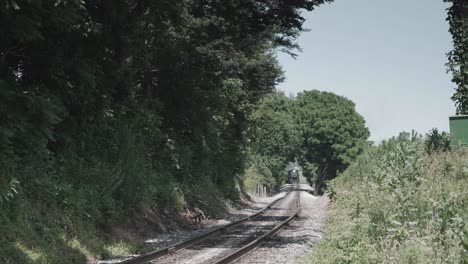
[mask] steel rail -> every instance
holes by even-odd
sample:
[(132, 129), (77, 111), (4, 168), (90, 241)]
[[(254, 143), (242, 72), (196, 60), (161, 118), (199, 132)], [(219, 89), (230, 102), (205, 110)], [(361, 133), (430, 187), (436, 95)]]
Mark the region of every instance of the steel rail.
[(135, 257), (118, 263), (121, 264), (142, 264), (170, 254), (174, 254), (176, 251), (192, 246), (201, 242), (208, 239), (223, 233), (227, 230), (242, 224), (248, 221), (253, 220), (259, 217), (267, 210), (276, 203), (282, 200), (289, 195), (294, 188), (290, 187), (286, 194), (286, 195), (275, 200), (258, 212), (234, 222), (214, 229), (200, 235), (191, 239), (174, 244), (168, 246), (164, 248)]
[(276, 226), (266, 233), (253, 241), (252, 241), (243, 247), (233, 252), (226, 256), (212, 262), (212, 264), (227, 264), (232, 262), (244, 256), (249, 253), (255, 249), (268, 239), (276, 234), (288, 224), (296, 217), (300, 214), (301, 209), (300, 198), (300, 193), (301, 192), (297, 191), (297, 199), (296, 201), (297, 209), (294, 214), (284, 221)]

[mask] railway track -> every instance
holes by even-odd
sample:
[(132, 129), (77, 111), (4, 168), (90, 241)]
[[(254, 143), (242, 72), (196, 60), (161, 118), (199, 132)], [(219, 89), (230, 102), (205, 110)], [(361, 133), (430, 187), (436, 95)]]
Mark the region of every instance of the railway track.
[[(176, 260), (177, 257), (188, 260), (191, 263), (204, 263), (221, 264), (230, 263), (240, 258), (255, 249), (265, 241), (276, 234), (298, 215), (301, 209), (299, 195), (299, 190), (297, 190), (297, 184), (289, 188), (286, 195), (274, 201), (258, 212), (250, 216), (224, 226), (214, 229), (194, 238), (139, 256), (119, 263), (122, 264), (161, 263), (173, 263), (184, 262), (181, 260)], [(216, 252), (215, 257), (197, 259), (193, 257), (193, 252), (189, 252), (189, 249), (196, 250), (201, 250), (216, 247), (228, 240), (237, 241), (232, 245), (232, 249), (224, 250), (228, 252)], [(290, 204), (287, 208), (282, 204), (286, 202)], [(288, 211), (283, 216), (282, 211)]]

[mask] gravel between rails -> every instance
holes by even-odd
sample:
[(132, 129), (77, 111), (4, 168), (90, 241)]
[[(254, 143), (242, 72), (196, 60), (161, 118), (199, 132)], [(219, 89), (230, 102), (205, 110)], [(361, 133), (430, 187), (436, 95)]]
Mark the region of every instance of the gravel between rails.
[(295, 207), (295, 193), (291, 191), (290, 195), (283, 200), (277, 203), (268, 210), (260, 217), (252, 221), (249, 221), (235, 228), (231, 229), (225, 234), (219, 237), (210, 239), (189, 248), (178, 251), (173, 255), (171, 255), (157, 259), (153, 263), (159, 263), (163, 264), (170, 263), (178, 263), (182, 264), (197, 263), (210, 263), (240, 248), (257, 237), (262, 235), (279, 223), (280, 221), (284, 221), (289, 215), (293, 214)]
[(303, 255), (312, 251), (315, 245), (319, 242), (322, 237), (322, 231), (326, 218), (326, 212), (329, 202), (327, 196), (320, 196), (318, 197), (306, 192), (301, 192), (301, 204), (302, 210), (300, 216), (269, 241), (264, 243), (258, 248), (234, 263), (249, 264), (253, 264), (266, 263), (270, 264), (277, 263), (295, 263), (299, 257), (303, 257)]

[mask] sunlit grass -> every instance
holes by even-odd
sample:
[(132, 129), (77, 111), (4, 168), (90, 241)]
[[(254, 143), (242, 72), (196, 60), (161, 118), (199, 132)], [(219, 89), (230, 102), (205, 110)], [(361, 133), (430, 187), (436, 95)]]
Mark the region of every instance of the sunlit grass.
[(68, 242), (67, 244), (72, 248), (79, 251), (80, 253), (89, 258), (92, 257), (93, 257), (93, 255), (86, 246), (81, 243), (78, 239), (74, 238), (69, 241)]
[(20, 242), (16, 242), (15, 245), (15, 247), (21, 251), (32, 263), (38, 262), (40, 260), (44, 258), (44, 255), (42, 251), (34, 248), (35, 247), (28, 247), (24, 245), (24, 244)]
[(109, 256), (127, 256), (132, 254), (133, 252), (134, 254), (134, 246), (130, 244), (123, 241), (118, 241), (120, 242), (115, 242), (105, 246), (105, 249), (106, 251)]

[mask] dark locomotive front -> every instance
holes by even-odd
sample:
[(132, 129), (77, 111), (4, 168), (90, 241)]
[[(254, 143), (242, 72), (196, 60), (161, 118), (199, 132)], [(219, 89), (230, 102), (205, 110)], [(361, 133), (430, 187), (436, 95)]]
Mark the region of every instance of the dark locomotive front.
[(289, 184), (293, 184), (298, 183), (299, 178), (299, 174), (297, 169), (292, 169), (288, 171), (287, 179), (287, 183)]

